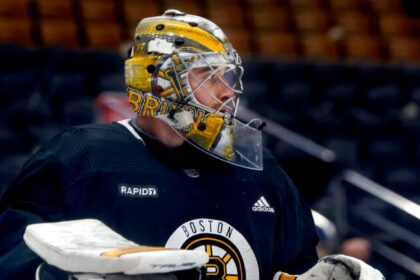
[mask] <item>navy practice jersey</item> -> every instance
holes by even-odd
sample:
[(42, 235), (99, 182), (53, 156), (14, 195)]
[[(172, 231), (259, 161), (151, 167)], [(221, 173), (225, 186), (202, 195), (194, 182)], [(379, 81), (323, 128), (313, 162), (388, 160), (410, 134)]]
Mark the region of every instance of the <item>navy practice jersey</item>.
[(66, 130), (54, 138), (29, 159), (0, 202), (0, 270), (2, 279), (33, 279), (36, 267), (42, 261), (24, 245), (22, 238), (26, 225), (33, 223), (89, 218), (99, 219), (126, 238), (142, 245), (175, 247), (207, 251), (211, 259), (207, 267), (208, 279), (236, 279), (261, 280), (271, 279), (276, 271), (280, 270), (292, 273), (301, 273), (316, 263), (315, 247), (318, 240), (310, 210), (302, 200), (297, 190), (285, 173), (278, 167), (275, 159), (264, 151), (264, 171), (255, 171), (237, 167), (213, 158), (186, 143), (180, 147), (168, 148), (158, 141), (137, 130), (126, 121), (118, 123), (80, 126)]

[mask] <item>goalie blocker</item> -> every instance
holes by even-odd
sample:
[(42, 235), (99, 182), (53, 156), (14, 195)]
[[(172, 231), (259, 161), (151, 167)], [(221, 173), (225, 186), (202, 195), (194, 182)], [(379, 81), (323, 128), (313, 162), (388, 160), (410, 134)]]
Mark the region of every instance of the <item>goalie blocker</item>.
[(136, 275), (114, 274), (105, 274), (83, 273), (70, 273), (48, 264), (45, 262), (38, 266), (35, 279), (38, 280), (205, 280), (206, 278), (205, 268), (204, 267), (187, 270), (161, 274), (146, 274)]
[(209, 257), (205, 252), (161, 247), (142, 246), (126, 239), (99, 221), (94, 219), (77, 220), (61, 222), (33, 224), (27, 227), (23, 237), (27, 246), (46, 262), (39, 266), (36, 273), (37, 279), (43, 280), (48, 279), (78, 279), (82, 280), (93, 279), (132, 279), (163, 280), (192, 279), (197, 280), (204, 279), (205, 273), (201, 273), (203, 265), (207, 264)]

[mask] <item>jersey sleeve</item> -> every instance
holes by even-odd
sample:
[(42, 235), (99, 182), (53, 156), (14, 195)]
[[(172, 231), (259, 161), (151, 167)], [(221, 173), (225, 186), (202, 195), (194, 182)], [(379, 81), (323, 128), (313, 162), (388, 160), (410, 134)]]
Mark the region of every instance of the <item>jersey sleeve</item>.
[(318, 257), (316, 251), (316, 246), (319, 240), (316, 229), (310, 209), (301, 196), (298, 190), (286, 173), (282, 171), (283, 175), (279, 180), (282, 185), (279, 189), (279, 196), (281, 213), (279, 215), (279, 220), (276, 229), (276, 235), (274, 238), (274, 249), (273, 272), (282, 271), (292, 274), (301, 274), (317, 263)]
[(41, 259), (36, 256), (26, 245), (23, 240), (23, 234), (27, 225), (35, 223), (60, 220), (64, 219), (66, 211), (66, 203), (64, 193), (64, 189), (71, 181), (71, 175), (68, 169), (55, 157), (53, 152), (47, 148), (40, 151), (34, 155), (29, 160), (24, 166), (15, 180), (6, 190), (0, 201), (0, 269), (2, 275), (1, 279), (34, 279), (36, 267), (41, 263)]

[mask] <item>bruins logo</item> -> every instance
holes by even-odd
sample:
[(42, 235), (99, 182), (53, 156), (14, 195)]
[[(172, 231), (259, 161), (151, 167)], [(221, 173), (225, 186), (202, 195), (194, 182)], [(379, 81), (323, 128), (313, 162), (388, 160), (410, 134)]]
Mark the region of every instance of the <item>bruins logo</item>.
[(206, 218), (189, 221), (183, 224), (174, 232), (166, 243), (166, 247), (171, 247), (205, 251), (209, 256), (209, 261), (206, 265), (207, 279), (212, 280), (244, 280), (248, 279), (259, 280), (259, 272), (257, 260), (253, 251), (241, 233), (227, 223), (219, 220), (207, 219)]
[(238, 251), (233, 244), (232, 244), (227, 240), (222, 240), (219, 236), (218, 238), (207, 235), (197, 236), (186, 242), (181, 248), (186, 249), (204, 250), (209, 256), (209, 261), (206, 266), (207, 274), (207, 279), (222, 280), (241, 280), (246, 279), (244, 267), (244, 263)]

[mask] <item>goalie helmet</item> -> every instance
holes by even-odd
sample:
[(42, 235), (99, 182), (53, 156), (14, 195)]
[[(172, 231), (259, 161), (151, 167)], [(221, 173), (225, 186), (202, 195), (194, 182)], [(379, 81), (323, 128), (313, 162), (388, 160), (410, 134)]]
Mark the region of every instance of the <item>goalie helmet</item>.
[(261, 121), (256, 119), (248, 123), (243, 123), (236, 118), (239, 97), (242, 93), (242, 72), (241, 59), (221, 29), (211, 21), (198, 16), (186, 14), (176, 10), (168, 10), (161, 16), (145, 18), (138, 25), (135, 32), (133, 47), (129, 50), (129, 56), (125, 63), (125, 75), (128, 97), (131, 108), (137, 115), (159, 118), (177, 131), (179, 135), (199, 149), (217, 158), (232, 164), (252, 169), (262, 170), (262, 144), (260, 127)]

